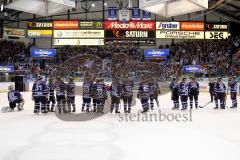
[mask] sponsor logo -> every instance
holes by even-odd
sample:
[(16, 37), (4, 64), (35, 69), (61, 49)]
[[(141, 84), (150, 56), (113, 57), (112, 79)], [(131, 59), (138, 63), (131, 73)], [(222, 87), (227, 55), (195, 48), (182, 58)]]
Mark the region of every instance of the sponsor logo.
[(228, 30), (229, 28), (228, 29), (228, 24), (206, 24), (206, 30)]
[(81, 46), (95, 46), (104, 45), (104, 39), (54, 39), (53, 41), (53, 45), (57, 46), (66, 45)]
[(201, 68), (201, 66), (197, 65), (195, 66), (184, 66), (183, 69), (184, 72), (191, 72), (189, 73), (193, 72), (192, 73), (196, 72), (200, 72)]
[(131, 40), (127, 39), (129, 40), (117, 39), (111, 40), (107, 39), (105, 42), (107, 43), (105, 44), (127, 44), (125, 43), (130, 44), (137, 44), (143, 46), (154, 46), (156, 45), (156, 41), (154, 40)]
[(28, 22), (27, 24), (29, 28), (52, 28), (53, 27), (53, 23), (51, 22)]
[(167, 57), (169, 54), (169, 49), (146, 49), (148, 50), (144, 50), (144, 56), (148, 58), (158, 58)]
[(205, 39), (228, 39), (228, 38), (230, 35), (230, 33), (226, 32), (205, 32)]
[(155, 28), (155, 22), (139, 21), (131, 21), (127, 23), (122, 23), (118, 21), (106, 21), (105, 24), (105, 28), (107, 29), (111, 29), (128, 30), (154, 30)]
[(53, 28), (56, 29), (78, 29), (79, 27), (78, 21), (54, 21), (53, 24), (54, 25)]
[(51, 38), (52, 36), (52, 30), (28, 30), (28, 37), (31, 38)]
[(103, 22), (79, 22), (79, 28), (94, 29), (101, 28), (105, 27), (103, 25)]
[(9, 28), (3, 28), (3, 36), (8, 37), (25, 37), (25, 30), (21, 29)]
[(104, 30), (54, 30), (54, 38), (104, 38)]
[(155, 32), (153, 31), (133, 31), (117, 30), (109, 30), (107, 31), (106, 32), (106, 38), (117, 38), (117, 39), (138, 38), (142, 39), (147, 38), (155, 38)]
[(0, 72), (6, 73), (10, 72), (14, 72), (14, 66), (0, 66)]
[(181, 30), (186, 31), (204, 31), (204, 22), (181, 22)]
[(164, 30), (166, 31), (156, 31), (156, 38), (167, 39), (204, 39), (204, 31), (168, 31)]
[(165, 30), (163, 29), (170, 30), (180, 30), (180, 22), (156, 22), (156, 29), (160, 29)]
[(31, 49), (32, 57), (38, 58), (47, 57), (52, 57), (56, 56), (56, 50), (54, 49), (33, 49), (32, 51)]

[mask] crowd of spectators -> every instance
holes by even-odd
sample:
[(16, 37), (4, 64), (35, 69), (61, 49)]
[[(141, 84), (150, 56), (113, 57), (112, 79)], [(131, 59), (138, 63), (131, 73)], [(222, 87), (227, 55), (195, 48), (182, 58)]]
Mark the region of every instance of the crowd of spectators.
[(180, 43), (174, 43), (164, 46), (159, 46), (159, 48), (170, 48), (170, 55), (165, 59), (153, 62), (144, 58), (143, 49), (137, 45), (130, 44), (109, 44), (104, 46), (92, 47), (72, 47), (68, 46), (57, 48), (57, 57), (53, 60), (51, 60), (51, 64), (46, 63), (47, 60), (40, 62), (44, 62), (42, 66), (38, 65), (39, 60), (33, 61), (30, 57), (30, 53), (29, 53), (31, 45), (26, 46), (23, 42), (0, 40), (0, 63), (3, 65), (17, 65), (21, 64), (21, 66), (30, 67), (27, 69), (35, 73), (41, 72), (47, 75), (63, 75), (76, 74), (80, 75), (88, 71), (95, 72), (103, 76), (109, 77), (113, 74), (117, 74), (121, 77), (125, 74), (130, 74), (133, 76), (138, 76), (144, 73), (158, 76), (164, 79), (168, 79), (174, 76), (180, 77), (183, 73), (181, 68), (186, 65), (201, 65), (202, 69), (198, 76), (205, 77), (240, 75), (239, 57), (235, 56), (239, 56), (240, 40), (238, 37), (232, 37), (227, 40), (198, 40), (184, 41)]

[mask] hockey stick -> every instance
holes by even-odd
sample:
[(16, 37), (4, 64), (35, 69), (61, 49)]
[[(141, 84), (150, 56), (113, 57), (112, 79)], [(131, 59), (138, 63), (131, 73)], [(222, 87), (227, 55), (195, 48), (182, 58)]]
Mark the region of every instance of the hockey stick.
[(199, 108), (203, 108), (207, 106), (207, 105), (211, 103), (211, 101), (210, 101), (203, 106), (199, 106)]

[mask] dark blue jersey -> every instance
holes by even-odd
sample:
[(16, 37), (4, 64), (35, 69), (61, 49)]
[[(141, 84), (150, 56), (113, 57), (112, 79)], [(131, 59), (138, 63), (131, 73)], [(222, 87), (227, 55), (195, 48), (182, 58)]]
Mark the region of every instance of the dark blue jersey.
[(149, 91), (150, 96), (151, 96), (155, 97), (159, 95), (160, 91), (160, 87), (159, 87), (158, 83), (154, 82), (150, 82), (149, 85), (150, 93)]
[(113, 82), (110, 87), (111, 96), (118, 97), (122, 96), (121, 95), (122, 88), (121, 87), (121, 83), (117, 82)]
[(228, 88), (231, 94), (232, 93), (237, 93), (238, 82), (236, 81), (230, 81), (228, 84)]
[(133, 92), (134, 82), (131, 80), (125, 80), (127, 81), (123, 81), (122, 86), (122, 95), (125, 97), (132, 97), (133, 96)]
[(9, 91), (8, 94), (8, 101), (12, 103), (14, 103), (14, 102), (19, 100), (19, 98), (20, 100), (22, 96), (21, 95), (19, 91), (13, 90), (11, 91)]
[(170, 90), (174, 93), (178, 93), (178, 83), (176, 81), (172, 81), (169, 86)]
[(89, 81), (85, 81), (83, 84), (83, 97), (86, 98), (91, 98), (92, 96), (93, 86), (93, 82)]
[(105, 84), (99, 83), (97, 84), (95, 84), (93, 88), (93, 95), (95, 99), (101, 99), (106, 98), (107, 94), (107, 89)]
[(54, 96), (55, 84), (53, 83), (49, 83), (47, 86), (49, 91), (49, 95), (52, 96)]
[(214, 88), (214, 92), (217, 93), (225, 93), (226, 91), (226, 87), (224, 83), (222, 82), (216, 82)]
[(150, 94), (150, 92), (149, 83), (145, 81), (146, 82), (142, 82), (139, 84), (138, 93), (140, 99), (145, 99), (149, 98)]
[(65, 92), (67, 88), (67, 85), (62, 81), (57, 81), (55, 84), (56, 95), (59, 96), (65, 95)]
[(189, 83), (189, 90), (190, 94), (198, 94), (199, 93), (199, 89), (200, 87), (198, 82), (194, 81), (190, 82)]
[(38, 80), (34, 82), (32, 89), (32, 93), (33, 97), (46, 96), (47, 96), (48, 92), (48, 88), (45, 81), (39, 80)]
[(178, 87), (178, 91), (180, 96), (188, 96), (189, 94), (189, 87), (188, 83), (184, 82), (180, 82)]
[(75, 83), (73, 82), (69, 82), (67, 85), (67, 96), (72, 97), (76, 96), (75, 95)]

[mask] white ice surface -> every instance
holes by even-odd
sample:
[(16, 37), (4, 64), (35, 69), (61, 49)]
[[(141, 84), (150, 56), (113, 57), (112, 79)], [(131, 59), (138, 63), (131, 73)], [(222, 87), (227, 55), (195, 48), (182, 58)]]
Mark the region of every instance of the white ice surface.
[[(52, 113), (45, 116), (41, 115), (37, 116), (32, 113), (33, 107), (33, 103), (30, 97), (30, 93), (24, 93), (24, 97), (26, 102), (24, 112), (0, 113), (0, 160), (240, 160), (240, 110), (229, 110), (219, 111), (213, 110), (214, 104), (211, 104), (204, 109), (194, 110), (192, 114), (193, 122), (119, 122), (119, 116), (108, 114), (100, 118), (85, 122), (65, 122), (60, 120)], [(179, 111), (170, 111), (172, 104), (170, 100), (170, 93), (160, 97), (161, 106), (162, 112), (182, 113)], [(200, 95), (200, 105), (205, 104), (209, 99), (208, 94), (204, 93)], [(0, 102), (1, 106), (7, 106), (7, 101), (6, 94), (0, 94)], [(77, 96), (77, 109), (80, 110), (81, 102), (81, 98)], [(139, 103), (134, 108), (134, 113), (141, 108)], [(228, 107), (231, 104), (228, 96)]]

